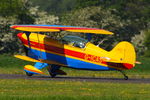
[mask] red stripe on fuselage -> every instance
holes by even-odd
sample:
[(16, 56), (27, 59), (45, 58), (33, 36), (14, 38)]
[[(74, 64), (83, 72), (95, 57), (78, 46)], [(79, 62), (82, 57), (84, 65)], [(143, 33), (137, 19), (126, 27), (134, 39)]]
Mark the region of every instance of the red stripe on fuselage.
[(124, 63), (123, 62), (124, 67), (128, 69), (130, 69), (134, 67), (132, 64)]
[[(91, 61), (104, 64), (115, 66), (119, 68), (121, 68), (121, 67), (126, 69), (130, 69), (134, 66), (132, 64), (128, 64), (126, 63), (119, 65), (119, 66), (114, 63), (115, 64), (107, 64), (109, 63), (104, 61), (99, 57), (94, 59), (92, 56), (95, 56), (93, 55), (87, 54), (75, 51), (70, 50), (58, 47), (53, 46), (51, 45), (43, 44), (31, 41), (30, 42), (30, 46), (36, 48), (52, 52), (56, 53), (70, 56), (75, 57), (82, 59), (84, 59), (85, 61), (85, 57), (87, 61)], [(28, 40), (24, 39), (22, 36), (22, 34), (25, 34), (23, 33), (20, 33), (16, 35), (21, 39), (21, 41), (24, 43), (22, 44), (29, 45)], [(89, 57), (89, 58), (86, 58), (86, 56), (88, 55)], [(95, 60), (98, 59), (100, 60)]]
[[(74, 57), (75, 57), (79, 58), (84, 59), (85, 54), (83, 53), (70, 50), (66, 49), (53, 46), (45, 44), (41, 44), (36, 42), (30, 41), (30, 46), (36, 48), (44, 50), (49, 51), (56, 53), (67, 55)], [(20, 38), (23, 43), (23, 44), (28, 45), (28, 41), (22, 37), (22, 34), (20, 34), (16, 35)]]

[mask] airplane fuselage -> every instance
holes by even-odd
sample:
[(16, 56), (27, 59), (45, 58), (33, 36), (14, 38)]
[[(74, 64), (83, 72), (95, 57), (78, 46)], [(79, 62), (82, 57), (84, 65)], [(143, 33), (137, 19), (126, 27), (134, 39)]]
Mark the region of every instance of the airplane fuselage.
[(56, 62), (68, 67), (73, 68), (81, 69), (94, 70), (113, 70), (128, 69), (127, 67), (122, 65), (122, 66), (119, 67), (114, 65), (115, 64), (108, 64), (107, 61), (114, 60), (112, 57), (113, 55), (110, 54), (110, 52), (100, 48), (89, 42), (88, 42), (83, 46), (85, 47), (77, 47), (73, 45), (69, 44), (65, 44), (59, 41), (52, 39), (49, 37), (45, 35), (33, 33), (30, 33), (29, 37), (24, 33), (20, 33), (17, 35), (22, 42), (26, 50), (26, 55), (34, 59), (41, 59), (45, 60), (52, 61)]

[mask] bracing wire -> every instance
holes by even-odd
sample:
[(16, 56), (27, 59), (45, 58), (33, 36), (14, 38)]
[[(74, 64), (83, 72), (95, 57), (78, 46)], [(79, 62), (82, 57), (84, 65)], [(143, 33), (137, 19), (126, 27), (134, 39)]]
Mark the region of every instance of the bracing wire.
[(106, 40), (111, 37), (113, 36), (110, 35), (106, 37), (102, 40), (98, 42), (100, 43), (97, 44), (97, 46), (98, 48), (100, 44), (101, 44)]

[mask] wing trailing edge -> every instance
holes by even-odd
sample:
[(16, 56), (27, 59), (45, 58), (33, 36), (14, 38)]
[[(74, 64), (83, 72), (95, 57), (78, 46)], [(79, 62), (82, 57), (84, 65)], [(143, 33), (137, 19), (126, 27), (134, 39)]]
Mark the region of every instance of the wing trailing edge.
[(55, 32), (66, 31), (73, 32), (86, 33), (101, 34), (103, 34), (112, 35), (113, 33), (109, 31), (103, 29), (93, 28), (80, 27), (72, 26), (55, 25), (13, 25), (9, 27), (16, 29), (17, 30), (23, 31), (34, 32)]

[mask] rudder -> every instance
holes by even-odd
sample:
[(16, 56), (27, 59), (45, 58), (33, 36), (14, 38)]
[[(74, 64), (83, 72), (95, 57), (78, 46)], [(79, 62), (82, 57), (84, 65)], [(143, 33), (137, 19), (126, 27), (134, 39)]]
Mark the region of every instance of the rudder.
[(118, 59), (116, 60), (119, 61), (119, 62), (124, 64), (124, 66), (128, 69), (130, 69), (135, 66), (136, 55), (135, 50), (132, 44), (128, 42), (124, 41), (122, 42), (121, 42), (115, 46), (115, 48), (110, 51), (110, 56), (111, 54), (112, 58)]

